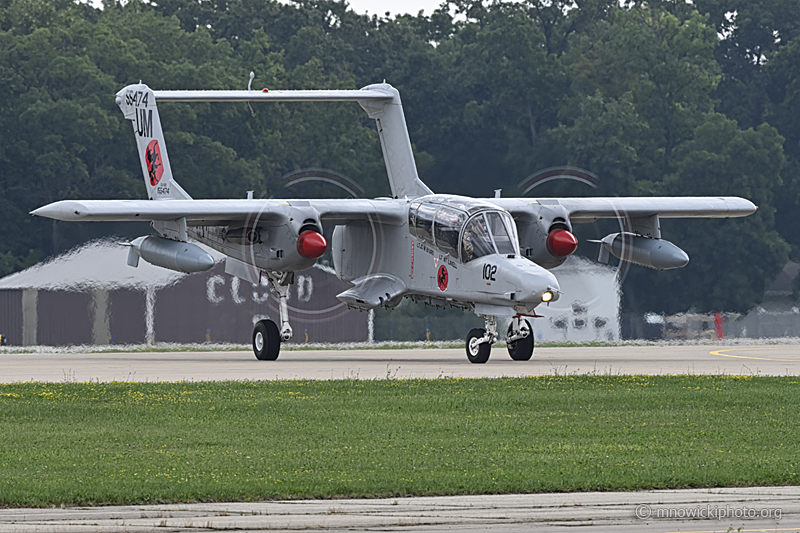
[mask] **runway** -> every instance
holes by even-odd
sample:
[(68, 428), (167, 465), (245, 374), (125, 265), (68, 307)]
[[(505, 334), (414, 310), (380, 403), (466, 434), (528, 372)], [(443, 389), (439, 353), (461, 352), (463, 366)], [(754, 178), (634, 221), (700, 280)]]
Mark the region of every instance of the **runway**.
[(624, 493), (600, 492), (549, 494), (453, 496), (444, 497), (285, 501), (242, 503), (214, 503), (54, 509), (0, 509), (0, 532), (22, 532), (57, 531), (75, 533), (176, 531), (183, 532), (210, 531), (287, 531), (308, 530), (433, 532), (454, 531), (491, 531), (499, 533), (589, 531), (593, 533), (750, 532), (796, 532), (800, 530), (800, 487), (756, 487), (744, 488), (645, 491)]
[(277, 361), (257, 361), (251, 351), (95, 353), (0, 353), (0, 382), (40, 381), (44, 382), (131, 381), (146, 382), (169, 381), (305, 379), (390, 379), (456, 377), (493, 377), (559, 374), (717, 374), (740, 375), (800, 375), (800, 345), (708, 345), (680, 345), (536, 348), (533, 359), (523, 362), (511, 360), (504, 348), (496, 347), (486, 365), (468, 363), (464, 349), (363, 349), (341, 350), (284, 350)]

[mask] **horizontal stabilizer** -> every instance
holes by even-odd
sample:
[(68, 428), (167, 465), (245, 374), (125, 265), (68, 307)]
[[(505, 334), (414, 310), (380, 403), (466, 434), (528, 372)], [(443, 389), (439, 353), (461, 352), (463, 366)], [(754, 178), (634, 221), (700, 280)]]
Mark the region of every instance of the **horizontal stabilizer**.
[(395, 307), (407, 291), (406, 285), (399, 279), (393, 276), (385, 274), (376, 274), (363, 277), (354, 281), (355, 286), (337, 295), (338, 299), (350, 306), (365, 310), (372, 309), (380, 306), (385, 307)]
[(156, 101), (185, 102), (252, 102), (261, 101), (284, 102), (302, 101), (311, 102), (362, 101), (392, 101), (393, 95), (382, 91), (366, 90), (256, 90), (249, 91), (243, 90), (165, 90), (153, 91)]

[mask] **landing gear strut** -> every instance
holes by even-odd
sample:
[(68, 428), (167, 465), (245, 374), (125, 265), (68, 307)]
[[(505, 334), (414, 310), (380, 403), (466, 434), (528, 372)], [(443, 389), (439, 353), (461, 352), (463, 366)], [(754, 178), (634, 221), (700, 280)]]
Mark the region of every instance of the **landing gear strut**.
[(485, 321), (485, 329), (481, 328), (472, 329), (469, 333), (466, 339), (466, 350), (468, 359), (471, 363), (482, 364), (488, 361), (491, 351), (491, 346), (497, 339), (497, 324), (495, 316), (485, 315), (481, 315)]
[(293, 280), (293, 272), (287, 272), (283, 273), (270, 271), (267, 275), (270, 283), (270, 289), (278, 295), (280, 303), (280, 319), (281, 325), (280, 332), (276, 323), (269, 319), (260, 321), (256, 324), (253, 334), (253, 349), (257, 359), (262, 360), (276, 360), (279, 354), (281, 342), (289, 340), (294, 334), (289, 323), (287, 297), (288, 299), (288, 289)]

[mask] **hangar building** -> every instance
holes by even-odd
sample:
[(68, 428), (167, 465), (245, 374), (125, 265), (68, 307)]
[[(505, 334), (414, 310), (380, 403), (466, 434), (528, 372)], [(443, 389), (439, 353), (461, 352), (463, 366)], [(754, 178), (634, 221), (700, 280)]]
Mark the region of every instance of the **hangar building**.
[[(205, 248), (218, 261), (210, 271), (194, 274), (185, 274), (160, 268), (141, 261), (137, 269), (126, 265), (128, 249), (122, 242), (103, 240), (89, 243), (53, 259), (0, 279), (0, 333), (12, 345), (140, 344), (144, 342), (171, 342), (184, 343), (225, 342), (248, 344), (256, 321), (269, 317), (278, 322), (278, 301), (267, 286), (256, 286), (225, 274), (221, 253)], [(349, 309), (334, 296), (348, 287), (331, 272), (320, 265), (297, 274), (289, 294), (290, 315), (295, 337), (290, 342), (366, 342), (368, 334), (368, 314)]]

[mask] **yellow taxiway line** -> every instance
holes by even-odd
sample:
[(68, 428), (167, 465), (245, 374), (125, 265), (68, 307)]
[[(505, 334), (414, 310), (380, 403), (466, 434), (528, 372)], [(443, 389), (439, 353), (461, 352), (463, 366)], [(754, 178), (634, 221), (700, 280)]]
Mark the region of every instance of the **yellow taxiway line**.
[(790, 359), (783, 359), (765, 358), (749, 356), (744, 356), (727, 354), (722, 352), (737, 351), (768, 350), (779, 349), (776, 347), (752, 347), (748, 348), (727, 349), (708, 352), (712, 355), (724, 357), (748, 359), (769, 361), (792, 362), (800, 362), (800, 360)]

